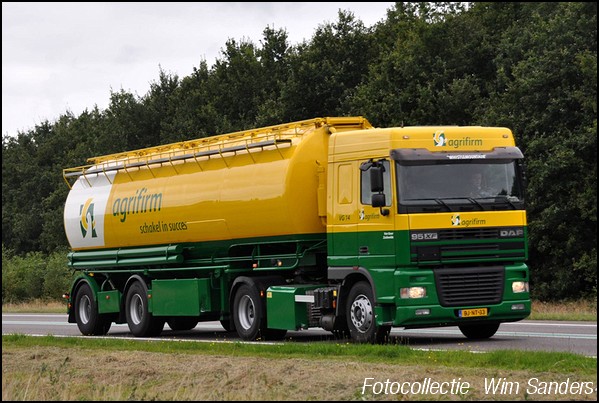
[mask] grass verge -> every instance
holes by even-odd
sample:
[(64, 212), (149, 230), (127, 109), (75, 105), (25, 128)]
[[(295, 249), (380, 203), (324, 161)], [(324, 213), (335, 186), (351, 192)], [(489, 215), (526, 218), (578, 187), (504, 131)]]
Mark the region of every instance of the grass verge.
[(579, 299), (581, 300), (554, 302), (532, 301), (532, 315), (527, 319), (537, 320), (592, 321), (597, 321), (597, 300), (587, 299)]
[[(481, 354), (459, 351), (417, 351), (401, 345), (361, 345), (341, 343), (282, 343), (276, 344), (155, 341), (150, 343), (139, 340), (126, 341), (113, 339), (36, 337), (10, 335), (2, 337), (3, 400), (362, 400), (596, 400), (597, 359), (569, 353), (527, 352), (505, 350)], [(425, 387), (425, 385), (446, 385), (445, 392)]]
[(539, 372), (566, 372), (591, 375), (597, 373), (596, 359), (570, 353), (552, 352), (525, 352), (514, 350), (497, 350), (483, 354), (477, 354), (461, 351), (425, 351), (415, 350), (407, 346), (355, 344), (350, 342), (336, 343), (315, 342), (311, 343), (301, 343), (285, 342), (270, 344), (236, 342), (232, 343), (156, 340), (150, 343), (145, 340), (118, 340), (107, 338), (59, 338), (52, 336), (37, 337), (21, 335), (2, 335), (3, 349), (5, 344), (17, 347), (29, 348), (33, 346), (46, 346), (108, 351), (144, 351), (154, 353), (241, 356), (247, 357), (258, 356), (275, 360), (284, 358), (319, 359), (354, 359), (371, 363), (390, 363), (405, 365), (420, 365), (427, 362), (443, 366), (470, 368), (527, 369)]

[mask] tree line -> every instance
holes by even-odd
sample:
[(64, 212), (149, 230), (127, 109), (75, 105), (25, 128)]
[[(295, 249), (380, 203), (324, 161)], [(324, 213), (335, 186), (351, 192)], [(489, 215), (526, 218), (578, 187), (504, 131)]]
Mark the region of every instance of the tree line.
[(181, 77), (160, 68), (147, 93), (140, 96), (122, 89), (111, 92), (109, 105), (104, 111), (95, 106), (76, 116), (68, 110), (53, 121), (46, 121), (14, 136), (2, 135), (2, 202), (3, 302), (5, 298), (5, 275), (24, 265), (28, 256), (36, 262), (45, 262), (40, 256), (66, 255), (67, 243), (63, 226), (63, 209), (68, 189), (62, 178), (62, 168), (85, 165), (89, 157), (322, 116), (364, 116), (376, 127), (423, 125), (482, 125), (511, 127), (526, 158), (528, 170), (527, 208), (529, 231), (529, 260), (533, 297), (546, 300), (597, 296), (597, 247), (596, 224), (597, 188), (597, 3), (589, 2), (409, 3), (396, 2), (380, 22), (369, 28), (352, 12), (340, 10), (336, 21), (319, 25), (310, 39), (291, 45), (286, 30), (266, 27), (258, 44), (245, 40), (228, 39), (213, 66), (202, 59), (189, 76)]

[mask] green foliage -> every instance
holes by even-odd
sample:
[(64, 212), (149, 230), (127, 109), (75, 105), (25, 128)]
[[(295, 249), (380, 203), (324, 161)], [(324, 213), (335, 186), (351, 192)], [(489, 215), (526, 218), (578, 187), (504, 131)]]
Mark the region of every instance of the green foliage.
[(75, 117), (68, 111), (53, 123), (46, 121), (15, 137), (2, 137), (2, 244), (14, 251), (6, 281), (16, 281), (5, 287), (3, 269), (3, 293), (30, 298), (34, 292), (14, 273), (32, 271), (44, 260), (35, 253), (50, 254), (67, 246), (62, 219), (62, 211), (68, 190), (61, 175), (63, 168), (84, 165), (90, 157), (318, 116), (362, 115), (378, 126), (447, 124), (507, 126), (513, 130), (527, 159), (529, 184), (527, 197), (530, 243), (531, 280), (534, 297), (546, 300), (597, 296), (596, 250), (597, 160), (597, 4), (580, 2), (536, 3), (509, 2), (455, 3), (450, 2), (428, 3), (398, 2), (388, 10), (386, 18), (369, 29), (353, 13), (340, 10), (337, 21), (320, 25), (311, 39), (291, 47), (285, 30), (264, 29), (261, 44), (231, 39), (227, 41), (220, 57), (212, 67), (203, 60), (191, 75), (181, 78), (162, 70), (146, 95), (138, 96), (122, 90), (111, 93), (108, 109), (92, 108)]
[(2, 304), (38, 299), (47, 300), (59, 300), (64, 293), (68, 292), (74, 274), (67, 268), (66, 250), (56, 251), (48, 256), (40, 252), (30, 252), (23, 256), (15, 256), (3, 246), (2, 251)]
[(531, 254), (531, 274), (535, 295), (542, 299), (559, 299), (596, 294), (597, 279), (596, 274), (597, 133), (596, 126), (596, 3), (526, 3), (519, 12), (520, 23), (511, 25), (499, 41), (496, 58), (498, 91), (489, 97), (489, 103), (481, 113), (485, 123), (499, 123), (513, 128), (519, 137), (519, 143), (527, 157), (529, 169), (528, 207)]
[(319, 26), (311, 42), (301, 44), (291, 59), (291, 71), (283, 90), (282, 99), (286, 117), (290, 120), (298, 120), (320, 116), (333, 116), (346, 115), (348, 111), (346, 105), (351, 99), (356, 87), (364, 80), (367, 75), (370, 62), (377, 57), (377, 48), (373, 37), (360, 21), (356, 19), (352, 13), (339, 11), (338, 22)]

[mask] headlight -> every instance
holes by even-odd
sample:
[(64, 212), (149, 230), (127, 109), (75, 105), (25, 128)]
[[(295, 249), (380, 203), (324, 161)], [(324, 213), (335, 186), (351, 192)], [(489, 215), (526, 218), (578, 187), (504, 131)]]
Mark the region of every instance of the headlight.
[(512, 283), (512, 289), (513, 293), (516, 293), (529, 292), (529, 283), (527, 282), (520, 281), (516, 281)]
[(412, 287), (408, 288), (401, 288), (400, 291), (400, 296), (402, 299), (417, 298), (422, 298), (426, 297), (426, 288), (424, 287)]

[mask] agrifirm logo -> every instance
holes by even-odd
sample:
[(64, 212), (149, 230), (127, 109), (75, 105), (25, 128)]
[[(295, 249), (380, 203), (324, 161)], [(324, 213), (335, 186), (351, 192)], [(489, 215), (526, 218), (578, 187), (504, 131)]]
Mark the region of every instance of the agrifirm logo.
[(434, 147), (441, 147), (446, 145), (446, 138), (444, 132), (441, 130), (438, 131), (433, 134)]
[(108, 207), (108, 203), (113, 187), (116, 171), (109, 171), (104, 174), (94, 175), (89, 175), (85, 178), (82, 176), (76, 181), (68, 195), (65, 203), (64, 212), (65, 231), (69, 244), (73, 249), (105, 246), (105, 212)]
[(94, 204), (91, 197), (82, 205), (80, 205), (80, 227), (83, 238), (87, 238), (86, 237), (89, 232), (92, 238), (97, 238), (96, 227), (96, 222), (94, 216)]
[(161, 210), (162, 202), (162, 193), (148, 193), (148, 189), (144, 187), (135, 191), (135, 195), (122, 197), (123, 198), (116, 198), (113, 203), (113, 216), (116, 217), (120, 216), (120, 222), (125, 222), (127, 218), (130, 214), (137, 214), (155, 212)]
[(451, 222), (452, 226), (469, 227), (469, 226), (480, 225), (485, 225), (487, 220), (475, 218), (467, 219), (461, 219), (460, 214), (454, 214), (451, 218)]
[(435, 147), (443, 147), (445, 146), (453, 148), (468, 147), (479, 147), (483, 145), (483, 140), (479, 138), (472, 138), (468, 136), (460, 138), (452, 139), (447, 139), (445, 134), (442, 129), (433, 134), (433, 141)]

